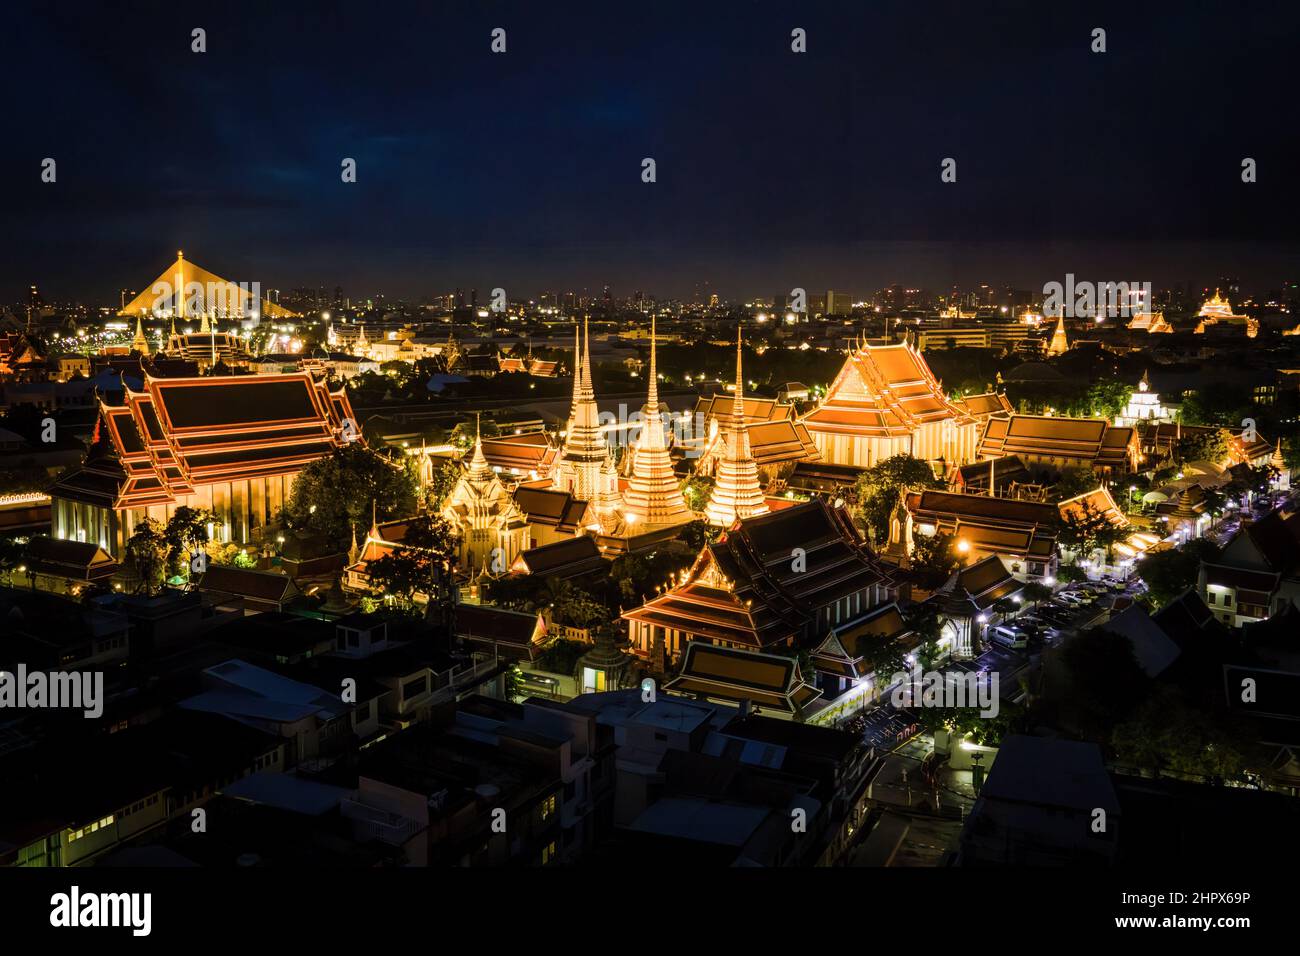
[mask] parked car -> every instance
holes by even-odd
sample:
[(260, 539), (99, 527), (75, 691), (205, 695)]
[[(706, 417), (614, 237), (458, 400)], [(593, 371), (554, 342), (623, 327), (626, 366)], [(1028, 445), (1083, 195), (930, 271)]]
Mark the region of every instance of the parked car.
[(1023, 631), (1003, 625), (993, 628), (990, 636), (993, 641), (1011, 649), (1024, 649), (1028, 643), (1027, 636)]

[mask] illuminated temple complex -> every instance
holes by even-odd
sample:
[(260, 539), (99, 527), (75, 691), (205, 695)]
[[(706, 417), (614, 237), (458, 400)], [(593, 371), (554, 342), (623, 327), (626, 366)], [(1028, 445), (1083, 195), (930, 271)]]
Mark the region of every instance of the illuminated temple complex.
[(1198, 323), (1195, 329), (1195, 334), (1205, 334), (1218, 326), (1227, 331), (1241, 331), (1249, 338), (1257, 337), (1259, 330), (1259, 323), (1257, 319), (1247, 316), (1233, 314), (1230, 301), (1222, 297), (1216, 288), (1215, 295), (1204, 302), (1198, 314)]
[(909, 342), (884, 346), (859, 345), (850, 355), (829, 388), (824, 402), (802, 419), (825, 463), (866, 468), (894, 455), (907, 454), (933, 462), (942, 459), (948, 466), (966, 464), (975, 459), (978, 431), (977, 419), (947, 398), (923, 357)]
[(136, 525), (147, 516), (165, 522), (178, 506), (210, 510), (215, 516), (210, 536), (214, 541), (240, 543), (255, 539), (288, 500), (294, 478), (305, 465), (332, 452), (355, 434), (355, 420), (345, 391), (331, 392), (323, 380), (304, 372), (278, 375), (186, 378), (146, 378), (142, 391), (125, 390), (123, 405), (110, 405), (101, 400), (94, 442), (82, 466), (62, 475), (52, 490), (51, 534), (57, 538), (95, 543), (120, 559)]

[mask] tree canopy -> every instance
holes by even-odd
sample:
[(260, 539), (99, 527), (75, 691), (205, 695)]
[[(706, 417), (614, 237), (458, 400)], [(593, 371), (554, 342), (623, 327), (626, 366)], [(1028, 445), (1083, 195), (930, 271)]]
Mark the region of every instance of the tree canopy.
[(904, 487), (918, 489), (943, 487), (943, 482), (935, 477), (933, 469), (927, 461), (904, 454), (885, 459), (859, 476), (855, 488), (858, 501), (858, 513), (875, 543), (883, 543), (888, 537), (890, 516), (899, 499), (900, 492)]
[(343, 550), (348, 547), (354, 526), (362, 533), (370, 526), (372, 503), (378, 520), (406, 517), (415, 513), (417, 486), (413, 464), (396, 460), (373, 450), (359, 442), (352, 442), (307, 465), (295, 480), (290, 498), (282, 512), (283, 522), (291, 529), (322, 535), (332, 547)]

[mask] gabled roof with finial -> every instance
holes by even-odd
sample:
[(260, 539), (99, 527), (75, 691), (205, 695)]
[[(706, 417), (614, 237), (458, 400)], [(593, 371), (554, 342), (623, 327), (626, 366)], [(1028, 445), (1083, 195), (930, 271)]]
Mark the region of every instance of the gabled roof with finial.
[(972, 423), (974, 419), (944, 394), (941, 384), (919, 352), (909, 342), (880, 346), (864, 345), (851, 354), (830, 386), (822, 403), (802, 419), (815, 431), (881, 437), (907, 436), (921, 425), (946, 421), (959, 425)]

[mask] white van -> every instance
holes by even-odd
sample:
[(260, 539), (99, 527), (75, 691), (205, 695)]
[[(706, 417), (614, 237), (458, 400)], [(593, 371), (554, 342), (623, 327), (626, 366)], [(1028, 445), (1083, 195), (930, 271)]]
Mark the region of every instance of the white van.
[(1012, 649), (1023, 649), (1027, 647), (1027, 635), (1022, 631), (1006, 626), (1000, 625), (993, 628), (990, 634), (991, 639), (995, 642)]

